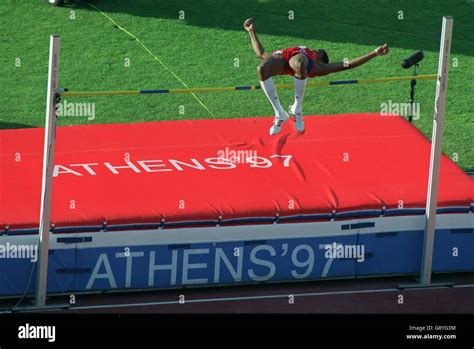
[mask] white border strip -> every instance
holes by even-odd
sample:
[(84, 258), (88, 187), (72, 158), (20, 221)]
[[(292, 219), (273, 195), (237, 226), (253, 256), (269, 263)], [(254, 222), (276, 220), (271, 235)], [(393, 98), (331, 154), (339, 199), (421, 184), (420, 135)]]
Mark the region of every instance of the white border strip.
[[(349, 236), (357, 234), (368, 234), (411, 231), (423, 231), (425, 220), (424, 216), (384, 217), (343, 221), (297, 223), (230, 226), (191, 228), (139, 230), (52, 234), (51, 239), (51, 249), (58, 249), (115, 247), (130, 246), (147, 246), (160, 245), (232, 242), (321, 237)], [(469, 213), (465, 214), (446, 214), (438, 215), (437, 230), (446, 229), (467, 229), (474, 228), (474, 214)], [(36, 243), (35, 235), (2, 235), (0, 239), (0, 243), (13, 242), (19, 244), (29, 244)], [(57, 242), (57, 238), (84, 238), (92, 237), (92, 242), (66, 244)], [(374, 223), (375, 227), (347, 230), (342, 230), (340, 226), (360, 223), (369, 222)]]

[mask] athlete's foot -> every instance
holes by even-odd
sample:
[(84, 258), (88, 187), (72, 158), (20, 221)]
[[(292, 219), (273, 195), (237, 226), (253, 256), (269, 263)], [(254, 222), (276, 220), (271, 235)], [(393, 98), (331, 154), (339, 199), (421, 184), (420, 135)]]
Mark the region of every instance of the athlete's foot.
[(290, 108), (290, 112), (295, 118), (295, 127), (296, 131), (301, 133), (304, 132), (304, 119), (301, 110), (296, 110), (296, 106), (294, 103)]
[(304, 132), (305, 127), (304, 126), (304, 122), (303, 115), (300, 113), (295, 113), (295, 127), (296, 131), (300, 133)]
[(280, 132), (283, 125), (289, 117), (289, 116), (285, 111), (284, 114), (277, 116), (276, 115), (272, 126), (269, 131), (270, 136), (271, 135), (275, 135), (279, 133)]

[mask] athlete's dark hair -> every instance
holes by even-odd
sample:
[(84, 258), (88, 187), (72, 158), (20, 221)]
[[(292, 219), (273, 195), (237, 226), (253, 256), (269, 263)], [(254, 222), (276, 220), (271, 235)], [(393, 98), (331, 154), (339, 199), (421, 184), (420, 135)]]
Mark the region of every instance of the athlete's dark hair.
[(329, 63), (329, 58), (327, 52), (323, 49), (318, 49), (317, 52), (318, 50), (318, 55), (325, 64)]

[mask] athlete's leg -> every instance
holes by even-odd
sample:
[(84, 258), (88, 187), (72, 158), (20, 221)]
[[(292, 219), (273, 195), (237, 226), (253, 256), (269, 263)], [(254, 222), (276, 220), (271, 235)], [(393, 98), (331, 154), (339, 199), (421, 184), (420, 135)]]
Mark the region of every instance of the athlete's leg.
[(302, 80), (307, 78), (307, 73), (308, 59), (305, 54), (299, 53), (290, 58), (289, 63), (290, 68), (294, 71), (295, 77)]
[(289, 63), (290, 67), (295, 73), (294, 80), (294, 92), (295, 100), (293, 104), (290, 109), (291, 114), (295, 115), (295, 127), (298, 132), (304, 132), (304, 124), (302, 112), (302, 107), (307, 79), (308, 72), (307, 70), (308, 62), (308, 58), (303, 54), (297, 54), (290, 59)]
[(288, 63), (286, 61), (281, 55), (269, 55), (264, 59), (263, 59), (257, 68), (258, 78), (259, 76), (260, 81), (264, 81), (273, 76), (281, 75), (283, 74)]
[(283, 57), (276, 55), (269, 56), (261, 62), (257, 69), (258, 75), (262, 89), (273, 107), (275, 114), (275, 120), (270, 131), (271, 136), (280, 132), (282, 124), (290, 117), (282, 107), (279, 100), (276, 87), (271, 76), (280, 75), (284, 72), (287, 63)]

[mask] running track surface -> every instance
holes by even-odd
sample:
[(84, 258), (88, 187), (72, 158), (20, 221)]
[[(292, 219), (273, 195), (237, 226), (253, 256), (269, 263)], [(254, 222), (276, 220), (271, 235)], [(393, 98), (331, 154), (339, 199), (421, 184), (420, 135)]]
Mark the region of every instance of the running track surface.
[[(67, 310), (55, 310), (56, 313), (157, 313), (165, 314), (180, 313), (311, 313), (401, 313), (474, 313), (474, 273), (435, 276), (432, 281), (455, 281), (455, 287), (397, 290), (398, 283), (411, 283), (415, 280), (410, 277), (368, 279), (276, 284), (213, 288), (170, 290), (160, 291), (135, 292), (95, 295), (76, 295), (76, 304)], [(68, 303), (69, 297), (59, 296), (49, 300), (48, 305)], [(0, 303), (0, 307), (4, 309), (17, 301), (5, 300)], [(185, 295), (185, 304), (179, 304), (179, 295)], [(289, 295), (294, 295), (294, 304), (289, 304)], [(399, 295), (403, 295), (403, 304), (399, 304)], [(22, 305), (27, 305), (24, 301)]]

